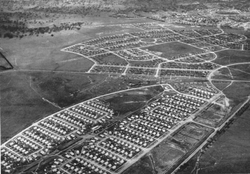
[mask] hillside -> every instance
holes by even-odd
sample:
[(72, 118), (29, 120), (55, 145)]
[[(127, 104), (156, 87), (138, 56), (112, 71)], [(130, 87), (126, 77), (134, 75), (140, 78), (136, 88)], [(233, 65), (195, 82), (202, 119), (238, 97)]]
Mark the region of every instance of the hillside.
[(250, 2), (247, 0), (198, 0), (200, 1), (194, 0), (136, 0), (0, 0), (0, 9), (8, 10), (12, 10), (33, 9), (40, 10), (48, 9), (53, 12), (53, 8), (55, 12), (62, 11), (63, 13), (66, 9), (66, 12), (73, 9), (85, 9), (92, 8), (100, 10), (114, 11), (121, 10), (141, 10), (145, 11), (158, 10), (172, 10), (183, 9), (188, 10), (205, 9), (209, 7), (214, 6), (222, 8), (234, 8), (242, 10), (248, 11), (250, 6)]

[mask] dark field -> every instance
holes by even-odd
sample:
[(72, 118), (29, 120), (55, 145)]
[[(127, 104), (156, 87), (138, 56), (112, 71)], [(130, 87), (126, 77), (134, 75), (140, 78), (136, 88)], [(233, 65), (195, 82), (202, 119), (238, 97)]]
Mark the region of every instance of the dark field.
[(229, 68), (231, 68), (235, 70), (238, 70), (243, 71), (247, 73), (250, 73), (250, 63), (248, 64), (243, 63), (243, 64), (229, 66)]
[(198, 167), (200, 171), (194, 170), (193, 171), (195, 163), (197, 159), (197, 155), (192, 158), (187, 164), (187, 167), (177, 172), (179, 174), (195, 174), (196, 172), (200, 174), (229, 174), (250, 173), (250, 164), (249, 166), (250, 158), (250, 126), (249, 128), (250, 120), (250, 107), (243, 114), (234, 121), (232, 125), (228, 128), (224, 134), (221, 134), (217, 141), (201, 156), (200, 161)]
[[(229, 67), (230, 70), (234, 80), (250, 80), (250, 71), (250, 67), (239, 68), (235, 67), (237, 68), (233, 68)], [(249, 72), (247, 72), (248, 70)]]
[(122, 115), (127, 113), (129, 112), (133, 112), (139, 109), (145, 105), (148, 101), (154, 97), (159, 94), (163, 91), (162, 87), (158, 86), (154, 86), (156, 87), (151, 87), (143, 89), (135, 90), (128, 91), (105, 97), (103, 99), (111, 105), (109, 106), (115, 110), (118, 114), (122, 116)]
[(206, 116), (202, 114), (195, 118), (195, 122), (196, 121), (200, 123), (204, 123), (202, 124), (208, 125), (213, 127), (217, 127), (218, 123), (222, 120), (222, 117), (218, 115), (212, 113), (208, 116)]
[(77, 58), (73, 59), (63, 62), (59, 63), (57, 67), (54, 71), (64, 71), (68, 72), (66, 71), (79, 72), (86, 72), (91, 68), (94, 63), (86, 58), (80, 57), (81, 56), (77, 56), (75, 57)]
[(129, 168), (122, 173), (123, 174), (153, 174), (155, 173), (154, 168), (152, 165), (152, 163), (150, 158), (152, 157), (149, 156), (145, 156), (143, 157)]
[(178, 145), (183, 151), (187, 152), (195, 146), (195, 144), (199, 143), (197, 142), (199, 141), (195, 139), (185, 135), (183, 135), (181, 131), (179, 132), (173, 136), (172, 140), (170, 141)]
[(222, 68), (213, 73), (212, 79), (222, 79), (231, 80), (232, 78), (230, 72), (228, 68)]
[(231, 99), (231, 106), (233, 107), (237, 105), (245, 100), (246, 100), (247, 96), (250, 95), (250, 83), (244, 82), (246, 83), (242, 82), (234, 82), (233, 84), (228, 87), (224, 90), (223, 91), (226, 96), (230, 99)]
[(41, 96), (31, 89), (30, 84), (29, 77), (25, 74), (12, 72), (13, 73), (6, 73), (0, 75), (1, 83), (0, 87), (1, 89), (0, 94), (1, 92), (1, 143), (5, 143), (4, 142), (30, 125), (35, 121), (40, 119), (59, 110), (59, 109), (48, 103), (42, 100)]
[[(202, 123), (206, 125), (214, 127), (218, 127), (226, 118), (228, 118), (230, 110), (227, 108), (226, 107), (224, 108), (219, 105), (215, 104), (214, 104), (208, 108), (200, 113), (199, 113), (195, 119), (196, 122)], [(225, 101), (221, 100), (222, 103), (225, 103), (223, 102)]]
[(227, 65), (235, 63), (248, 62), (250, 62), (250, 51), (242, 51), (230, 50), (226, 50), (224, 51), (218, 52), (216, 53), (218, 57), (212, 62), (222, 65)]
[(162, 172), (172, 167), (180, 158), (184, 156), (185, 152), (184, 152), (181, 150), (180, 149), (171, 147), (171, 145), (166, 144), (162, 144), (157, 148), (155, 148), (152, 152), (153, 157), (155, 161), (156, 166), (156, 170), (161, 173)]
[(202, 51), (198, 48), (187, 45), (182, 43), (176, 42), (170, 42), (172, 43), (168, 43), (154, 46), (143, 48), (148, 50), (156, 53), (153, 53), (162, 57), (166, 58), (183, 54), (185, 54), (193, 52), (200, 52)]
[(217, 89), (222, 90), (226, 88), (230, 83), (231, 82), (223, 81), (216, 81), (212, 80), (212, 83)]

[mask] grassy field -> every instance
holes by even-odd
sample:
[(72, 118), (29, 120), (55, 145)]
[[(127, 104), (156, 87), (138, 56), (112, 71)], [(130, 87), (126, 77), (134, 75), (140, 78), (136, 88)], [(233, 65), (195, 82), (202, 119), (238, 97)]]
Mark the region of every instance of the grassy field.
[(197, 142), (199, 141), (195, 139), (188, 136), (182, 134), (182, 131), (178, 132), (177, 134), (173, 135), (173, 137), (171, 141), (171, 142), (178, 145), (183, 151), (187, 152), (195, 146), (195, 144), (199, 143)]
[(9, 72), (11, 73), (0, 74), (1, 83), (0, 87), (1, 99), (1, 142), (4, 142), (25, 128), (33, 123), (34, 121), (42, 118), (59, 110), (59, 109), (48, 103), (42, 100), (41, 96), (34, 91), (30, 86), (29, 76), (23, 73)]
[[(250, 78), (250, 72), (246, 72), (249, 71), (250, 71), (250, 70), (244, 71), (244, 69), (236, 68), (230, 68), (232, 67), (229, 68), (234, 80), (249, 80)], [(250, 67), (248, 67), (249, 69), (250, 69)]]
[(248, 64), (242, 63), (244, 64), (238, 65), (229, 66), (229, 68), (236, 69), (249, 73), (250, 73), (250, 63)]
[(129, 112), (132, 112), (137, 110), (144, 106), (148, 101), (164, 90), (159, 86), (155, 86), (157, 87), (153, 87), (142, 89), (129, 91), (105, 97), (103, 99), (111, 105), (109, 106), (121, 116)]
[(242, 102), (246, 99), (249, 94), (250, 96), (250, 83), (236, 82), (233, 83), (233, 84), (228, 87), (224, 90), (223, 91), (226, 96), (230, 99), (231, 99), (231, 105), (233, 108), (236, 104), (237, 105)]
[(182, 134), (186, 136), (190, 137), (197, 140), (201, 140), (207, 133), (207, 132), (204, 128), (203, 126), (200, 126), (196, 124), (190, 123), (192, 124), (188, 124), (184, 126), (184, 128), (180, 131), (181, 133)]
[(218, 52), (216, 53), (218, 57), (212, 62), (222, 65), (227, 65), (235, 63), (248, 62), (250, 62), (250, 51), (242, 51), (230, 50), (226, 50), (224, 51)]
[(213, 73), (212, 78), (213, 79), (222, 79), (231, 80), (232, 78), (230, 72), (228, 68), (222, 68)]
[(196, 117), (195, 120), (196, 121), (200, 123), (202, 123), (206, 125), (212, 126), (213, 127), (217, 127), (218, 123), (222, 120), (222, 117), (218, 115), (211, 113), (212, 114), (208, 116), (207, 114), (207, 116), (202, 114)]
[(129, 168), (122, 173), (123, 174), (153, 174), (155, 173), (151, 163), (150, 159), (151, 158), (147, 155), (143, 157)]
[(186, 54), (193, 52), (200, 52), (202, 51), (198, 48), (190, 46), (189, 45), (178, 42), (170, 42), (172, 43), (167, 43), (154, 46), (148, 47), (143, 48), (146, 49), (154, 53), (155, 54), (160, 56), (166, 58), (179, 55)]
[(217, 89), (222, 90), (226, 88), (230, 83), (231, 82), (225, 81), (216, 81), (212, 80), (212, 83)]
[[(225, 133), (221, 135), (218, 139), (200, 158), (198, 167), (199, 169), (199, 174), (209, 174), (213, 173), (224, 174), (231, 173), (229, 174), (250, 173), (249, 158), (250, 160), (250, 126), (249, 128), (250, 120), (250, 107), (248, 110), (244, 112), (241, 116), (237, 118)], [(187, 163), (186, 167), (176, 173), (181, 174), (187, 174), (196, 173), (197, 170), (193, 170), (195, 165), (196, 160), (198, 155), (196, 155)]]
[(152, 153), (156, 166), (156, 170), (160, 173), (167, 169), (171, 168), (185, 153), (182, 151), (176, 148), (171, 147), (171, 145), (169, 144), (162, 144), (156, 148), (152, 151)]
[(72, 72), (86, 72), (92, 67), (94, 63), (91, 61), (85, 58), (81, 57), (80, 58), (79, 56), (74, 59), (68, 60), (64, 62), (59, 63), (57, 68), (53, 71), (57, 71)]

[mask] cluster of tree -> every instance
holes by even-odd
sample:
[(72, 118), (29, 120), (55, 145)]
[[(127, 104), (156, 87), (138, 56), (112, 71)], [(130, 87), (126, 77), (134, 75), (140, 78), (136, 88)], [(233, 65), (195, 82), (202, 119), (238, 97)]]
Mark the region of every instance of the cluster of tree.
[(40, 12), (50, 13), (63, 14), (73, 14), (86, 15), (90, 15), (95, 13), (98, 12), (98, 13), (102, 11), (106, 12), (110, 12), (112, 10), (108, 8), (101, 9), (98, 7), (85, 7), (81, 6), (77, 7), (63, 6), (65, 7), (45, 7), (47, 8), (41, 7), (37, 7), (33, 9), (32, 10)]
[(73, 23), (61, 23), (59, 26), (55, 25), (54, 25), (51, 27), (46, 26), (46, 27), (29, 28), (25, 25), (16, 25), (2, 24), (1, 26), (1, 30), (2, 30), (4, 34), (1, 34), (0, 36), (6, 38), (10, 38), (17, 37), (21, 38), (25, 36), (27, 36), (43, 34), (47, 33), (50, 34), (53, 32), (59, 32), (63, 30), (72, 30), (76, 29), (79, 30), (83, 24), (86, 24), (83, 22), (77, 22)]

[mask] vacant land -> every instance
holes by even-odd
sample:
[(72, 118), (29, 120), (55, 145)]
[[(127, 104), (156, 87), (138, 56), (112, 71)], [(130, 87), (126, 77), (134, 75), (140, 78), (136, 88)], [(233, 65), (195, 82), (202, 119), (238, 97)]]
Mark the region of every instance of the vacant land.
[(74, 59), (63, 61), (65, 62), (58, 63), (58, 66), (54, 71), (75, 72), (86, 72), (92, 67), (94, 63), (91, 61), (85, 58), (78, 56), (75, 57), (77, 58), (72, 58)]
[(222, 90), (226, 88), (230, 83), (231, 82), (225, 81), (216, 81), (212, 80), (212, 83), (217, 89)]
[(213, 104), (213, 105), (199, 114), (198, 115), (195, 119), (195, 121), (208, 125), (213, 127), (217, 127), (221, 122), (224, 119), (228, 116), (229, 116), (230, 109), (228, 108), (223, 108), (222, 106), (215, 104)]
[(153, 157), (155, 161), (156, 166), (156, 170), (159, 172), (163, 172), (163, 171), (168, 169), (172, 167), (183, 155), (184, 157), (185, 152), (182, 151), (182, 150), (172, 147), (174, 145), (168, 144), (162, 144), (160, 145), (152, 151)]
[(207, 132), (204, 128), (203, 126), (200, 126), (196, 124), (191, 124), (193, 123), (185, 125), (181, 131), (180, 131), (182, 134), (197, 140), (201, 140), (207, 133)]
[(222, 68), (213, 73), (212, 78), (213, 79), (222, 79), (231, 80), (232, 78), (231, 74), (228, 68)]
[(154, 87), (153, 87), (142, 89), (129, 91), (117, 94), (105, 97), (103, 99), (110, 104), (110, 107), (119, 114), (123, 115), (124, 114), (135, 111), (139, 109), (144, 106), (148, 101), (163, 91), (162, 87), (158, 86)]
[(222, 117), (218, 115), (210, 113), (212, 114), (210, 115), (208, 115), (206, 116), (202, 114), (196, 117), (195, 120), (196, 121), (200, 123), (202, 123), (206, 125), (212, 126), (213, 127), (217, 127), (218, 123), (222, 120)]
[[(250, 67), (247, 67), (246, 71), (243, 69), (237, 68), (233, 68), (229, 67), (231, 73), (234, 80), (248, 80), (250, 79)], [(248, 70), (249, 72), (247, 72)]]
[(248, 62), (250, 62), (250, 51), (244, 51), (230, 50), (226, 50), (224, 51), (218, 52), (216, 53), (218, 57), (212, 62), (222, 65), (227, 65), (235, 63)]
[(202, 50), (198, 48), (190, 46), (189, 45), (178, 42), (172, 42), (170, 43), (162, 44), (154, 46), (144, 48), (159, 56), (166, 58), (175, 56), (180, 55), (192, 53), (197, 52), (201, 52)]
[(195, 146), (195, 144), (199, 143), (197, 142), (199, 141), (195, 139), (188, 136), (182, 134), (182, 131), (179, 132), (172, 136), (174, 137), (172, 138), (171, 142), (178, 145), (183, 151), (187, 152)]
[(242, 82), (234, 82), (233, 84), (228, 87), (224, 90), (223, 91), (226, 96), (230, 99), (231, 99), (231, 106), (233, 107), (244, 101), (247, 97), (249, 94), (250, 96), (250, 83), (244, 82), (246, 83)]
[(154, 171), (154, 167), (153, 169), (152, 163), (150, 158), (152, 158), (148, 155), (147, 155), (143, 157), (129, 168), (122, 173), (123, 174), (153, 174), (155, 173)]
[(235, 65), (230, 66), (228, 67), (236, 70), (238, 70), (243, 71), (247, 73), (250, 73), (250, 61), (247, 65), (246, 63)]
[[(200, 174), (221, 173), (230, 173), (234, 174), (239, 173), (250, 173), (249, 158), (250, 160), (250, 126), (249, 128), (250, 120), (250, 107), (248, 110), (244, 112), (241, 116), (237, 118), (225, 133), (221, 135), (218, 139), (200, 158), (198, 166)], [(184, 168), (176, 173), (181, 174), (187, 174), (196, 173), (197, 170), (193, 170), (197, 160), (198, 154), (186, 164), (186, 168)]]
[(13, 72), (8, 73), (10, 72), (0, 75), (1, 83), (0, 87), (1, 99), (1, 142), (3, 143), (10, 138), (32, 124), (33, 122), (42, 118), (59, 110), (59, 109), (43, 100), (42, 97), (33, 90), (30, 85), (29, 76), (25, 74)]

